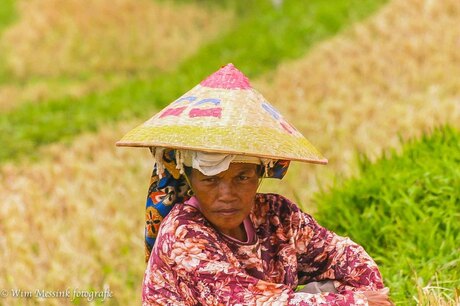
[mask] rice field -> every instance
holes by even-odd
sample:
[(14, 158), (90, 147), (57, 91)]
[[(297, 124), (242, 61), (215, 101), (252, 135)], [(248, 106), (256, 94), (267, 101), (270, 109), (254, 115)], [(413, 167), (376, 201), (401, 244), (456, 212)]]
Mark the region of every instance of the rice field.
[(134, 77), (141, 77), (164, 72), (172, 69), (184, 59), (191, 55), (204, 43), (211, 40), (231, 26), (233, 18), (232, 12), (206, 7), (200, 8), (192, 4), (159, 3), (148, 0), (98, 0), (87, 2), (75, 0), (22, 0), (17, 2), (18, 19), (5, 30), (0, 40), (0, 55), (4, 68), (12, 79), (0, 84), (0, 110), (8, 110), (24, 102), (43, 101), (69, 96), (77, 98), (93, 92), (106, 91)]
[(318, 190), (317, 179), (323, 187), (337, 176), (348, 176), (353, 174), (358, 154), (366, 154), (372, 158), (381, 154), (385, 149), (398, 147), (401, 140), (418, 136), (443, 123), (450, 123), (460, 128), (460, 27), (456, 26), (460, 21), (460, 2), (453, 0), (438, 1), (394, 0), (371, 19), (355, 25), (345, 33), (318, 45), (304, 58), (283, 64), (274, 72), (257, 81), (256, 85), (269, 101), (274, 101), (279, 109), (329, 159), (329, 165), (325, 167), (314, 166), (307, 171), (291, 171), (297, 183), (292, 185), (292, 190), (302, 190), (300, 197), (307, 203), (313, 192)]
[[(252, 80), (252, 84), (294, 124), (331, 161), (328, 166), (293, 164), (284, 182), (265, 180), (262, 190), (279, 192), (298, 202), (310, 213), (316, 210), (313, 193), (355, 172), (357, 154), (367, 154), (373, 158), (389, 148), (399, 148), (400, 140), (419, 135), (442, 123), (449, 123), (460, 128), (460, 28), (460, 3), (455, 0), (432, 1), (412, 0), (392, 0), (374, 15), (331, 38), (317, 44), (300, 58), (283, 62), (274, 70)], [(40, 159), (0, 165), (0, 195), (3, 200), (0, 209), (0, 247), (4, 252), (0, 254), (1, 267), (0, 288), (51, 288), (55, 289), (76, 288), (110, 289), (115, 296), (106, 302), (110, 305), (140, 304), (141, 282), (145, 267), (143, 243), (144, 204), (152, 163), (148, 150), (115, 148), (114, 144), (124, 133), (150, 116), (146, 113), (144, 118), (104, 125), (98, 133), (86, 133), (67, 143), (55, 143), (38, 149)], [(101, 20), (95, 14), (86, 15), (87, 7), (75, 0), (67, 0), (62, 14), (55, 14), (56, 0), (36, 1), (21, 1), (18, 20), (5, 30), (1, 37), (2, 47), (8, 49), (7, 66), (17, 79), (27, 79), (21, 86), (14, 82), (0, 85), (0, 108), (9, 109), (25, 101), (44, 101), (67, 95), (78, 97), (122, 84), (132, 72), (139, 75), (171, 70), (183, 59), (228, 28), (204, 22), (207, 11), (195, 4), (176, 4), (143, 0), (94, 1), (93, 12), (107, 12)], [(420, 284), (418, 300), (423, 305), (453, 305), (441, 296), (426, 289), (428, 284)], [(50, 305), (91, 304), (84, 299), (72, 302), (55, 299), (40, 300), (34, 299), (25, 303)], [(53, 59), (46, 55), (56, 46), (59, 36), (70, 40)], [(230, 25), (234, 17), (231, 11), (215, 11)], [(15, 38), (24, 36), (17, 49), (12, 48)], [(43, 42), (41, 52), (35, 52), (35, 41)], [(99, 71), (108, 72), (109, 80), (97, 76)], [(119, 41), (121, 47), (112, 53), (114, 44)], [(159, 40), (144, 41), (149, 34)], [(31, 81), (36, 76), (44, 77), (44, 81)], [(116, 9), (125, 12), (127, 16), (115, 14)], [(83, 38), (89, 28), (96, 30)], [(131, 49), (134, 40), (140, 49)], [(9, 305), (16, 300), (2, 300)], [(96, 59), (100, 49), (104, 56)], [(81, 66), (87, 57), (93, 59)]]
[(350, 236), (361, 245), (365, 245), (367, 250), (380, 265), (380, 269), (389, 286), (395, 300), (404, 305), (416, 302), (424, 302), (423, 293), (429, 301), (421, 305), (435, 305), (433, 298), (455, 305), (455, 301), (460, 302), (458, 292), (460, 285), (460, 263), (458, 255), (460, 251), (460, 224), (458, 220), (460, 213), (460, 167), (460, 130), (442, 126), (416, 139), (405, 141), (397, 153), (392, 151), (372, 162), (363, 158), (359, 164), (359, 175), (334, 185), (330, 191), (316, 194), (315, 199), (318, 209), (316, 216), (322, 224), (344, 235)]
[[(114, 143), (125, 128), (134, 124), (130, 122), (116, 127), (109, 127), (96, 135), (82, 135), (72, 146), (54, 145), (47, 148), (42, 152), (44, 158), (38, 163), (27, 163), (20, 166), (4, 165), (0, 171), (2, 203), (0, 207), (0, 245), (2, 250), (0, 288), (21, 288), (25, 290), (47, 289), (62, 290), (73, 288), (101, 290), (108, 287), (115, 294), (108, 304), (115, 305), (140, 304), (140, 287), (145, 264), (144, 258), (143, 233), (144, 213), (142, 209), (146, 194), (151, 165), (150, 156), (139, 150), (119, 150), (114, 147)], [(62, 305), (66, 302), (57, 300), (44, 300), (45, 305)]]

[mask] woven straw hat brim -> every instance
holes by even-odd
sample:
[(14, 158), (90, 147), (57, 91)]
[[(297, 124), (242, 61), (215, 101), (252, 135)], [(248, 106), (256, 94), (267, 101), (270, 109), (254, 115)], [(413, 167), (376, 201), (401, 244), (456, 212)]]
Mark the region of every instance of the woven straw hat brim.
[[(302, 161), (311, 163), (326, 164), (327, 160), (320, 153), (307, 139), (290, 124), (284, 118), (261, 94), (251, 87), (242, 73), (231, 65), (227, 65), (165, 108), (146, 122), (127, 133), (121, 140), (117, 142), (117, 146), (148, 147), (161, 147), (177, 149), (184, 149), (220, 153), (247, 155), (265, 158)], [(220, 87), (222, 78), (227, 82), (225, 86)], [(220, 78), (216, 81), (216, 74)]]
[[(177, 149), (193, 150), (214, 153), (219, 153), (245, 155), (278, 160), (292, 160), (320, 164), (327, 164), (328, 162), (306, 139), (295, 141), (291, 139), (287, 139), (282, 135), (277, 135), (276, 131), (265, 130), (262, 136), (260, 129), (250, 128), (236, 128), (231, 131), (221, 128), (204, 128), (189, 126), (179, 127), (153, 127), (139, 126), (131, 131), (121, 140), (117, 142), (117, 146), (141, 147), (161, 147)], [(254, 135), (258, 135), (258, 146), (245, 145), (238, 141), (243, 142), (250, 137), (254, 139)], [(270, 144), (276, 141), (280, 147), (274, 147)], [(196, 138), (190, 135), (198, 135)]]

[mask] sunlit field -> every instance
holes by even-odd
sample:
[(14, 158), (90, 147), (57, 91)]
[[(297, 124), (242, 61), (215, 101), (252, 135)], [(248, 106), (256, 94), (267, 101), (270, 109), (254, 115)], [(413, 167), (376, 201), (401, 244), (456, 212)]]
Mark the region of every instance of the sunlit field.
[[(295, 10), (296, 1), (285, 1), (286, 10), (275, 7), (271, 1), (255, 1), (264, 15), (249, 5), (244, 14), (238, 1), (223, 1), (226, 5), (209, 5), (208, 1), (99, 0), (86, 3), (75, 0), (23, 1), (16, 2), (15, 11), (0, 15), (15, 16), (0, 24), (0, 114), (0, 134), (6, 146), (0, 148), (0, 263), (0, 288), (63, 290), (67, 288), (98, 291), (108, 289), (114, 294), (103, 303), (109, 305), (139, 305), (141, 297), (141, 286), (144, 269), (144, 203), (153, 163), (147, 149), (116, 148), (115, 143), (124, 133), (144, 121), (177, 96), (178, 88), (190, 89), (198, 75), (203, 78), (231, 60), (251, 77), (252, 85), (285, 115), (329, 160), (328, 166), (293, 163), (284, 181), (264, 180), (261, 190), (281, 193), (294, 200), (310, 213), (324, 213), (317, 204), (325, 205), (329, 188), (361, 173), (358, 156), (366, 155), (371, 163), (390, 150), (401, 151), (408, 139), (418, 139), (439, 125), (448, 124), (455, 129), (460, 129), (460, 5), (457, 0), (427, 1), (420, 0), (364, 1), (331, 1), (330, 7), (311, 1), (323, 15), (304, 28), (330, 29), (313, 33), (307, 45), (304, 32), (294, 33), (286, 25), (287, 38), (259, 28), (273, 29), (294, 19), (302, 20), (301, 10)], [(409, 297), (395, 285), (404, 278), (393, 275), (388, 278), (398, 305), (458, 305), (458, 285), (420, 281)], [(18, 299), (10, 298), (0, 300), (0, 305), (100, 305), (101, 299)], [(255, 38), (261, 50), (279, 40), (277, 52), (257, 53), (247, 62), (238, 57), (252, 48), (246, 44)], [(110, 100), (132, 110), (111, 120), (100, 105)], [(37, 123), (37, 127), (18, 124), (19, 132), (9, 125), (12, 116)], [(78, 128), (52, 123), (59, 116), (78, 120)], [(54, 136), (40, 138), (37, 134), (46, 132), (47, 121)], [(458, 232), (451, 232), (447, 238), (460, 245)], [(361, 221), (343, 231), (360, 230)], [(66, 102), (75, 103), (68, 114), (64, 111)], [(344, 16), (361, 16), (358, 20), (339, 17), (339, 8)], [(148, 111), (137, 110), (136, 105), (148, 105)], [(450, 213), (459, 215), (457, 204)], [(38, 102), (45, 107), (29, 106)], [(299, 7), (309, 5), (299, 0)], [(15, 159), (15, 150), (22, 156)]]
[[(1, 255), (2, 268), (0, 288), (19, 288), (30, 290), (51, 288), (57, 289), (75, 288), (100, 290), (108, 286), (116, 296), (109, 302), (122, 305), (139, 304), (141, 282), (144, 269), (143, 229), (144, 215), (142, 210), (150, 174), (151, 160), (144, 150), (114, 150), (114, 143), (127, 126), (132, 126), (132, 122), (117, 128), (109, 128), (96, 135), (82, 135), (72, 146), (54, 145), (43, 151), (44, 158), (38, 163), (26, 163), (20, 166), (3, 166), (0, 173), (2, 202), (0, 207), (1, 235), (0, 246), (4, 251)], [(70, 301), (46, 300), (45, 304), (53, 303), (60, 305)]]
[(255, 85), (271, 101), (312, 141), (329, 160), (329, 165), (325, 167), (318, 166), (308, 167), (308, 171), (294, 170), (292, 178), (292, 187), (307, 204), (313, 192), (317, 190), (316, 180), (320, 180), (323, 187), (338, 175), (351, 175), (356, 168), (357, 154), (365, 154), (373, 158), (380, 155), (384, 149), (398, 147), (402, 140), (420, 135), (443, 123), (450, 123), (460, 128), (460, 27), (455, 26), (460, 20), (460, 2), (453, 0), (431, 2), (414, 0), (394, 0), (372, 18), (362, 23), (357, 24), (343, 34), (318, 45), (304, 58), (281, 65), (277, 70), (258, 81)]
[(4, 69), (13, 77), (0, 84), (0, 111), (13, 108), (22, 102), (43, 101), (69, 96), (78, 98), (92, 92), (104, 91), (114, 87), (131, 78), (160, 73), (174, 68), (181, 60), (194, 53), (202, 43), (211, 40), (230, 27), (232, 20), (232, 12), (186, 4), (158, 3), (148, 0), (99, 0), (87, 2), (75, 0), (34, 0), (18, 2), (18, 19), (4, 32), (0, 42)]
[(402, 304), (417, 302), (426, 305), (439, 305), (441, 301), (452, 304), (460, 302), (458, 291), (460, 284), (459, 237), (460, 225), (458, 221), (460, 198), (459, 190), (460, 186), (460, 131), (447, 127), (439, 127), (415, 140), (406, 141), (398, 153), (388, 152), (373, 163), (363, 158), (359, 164), (359, 175), (335, 185), (331, 191), (315, 195), (315, 199), (318, 209), (317, 218), (329, 228), (351, 237), (366, 248), (380, 265), (380, 270), (392, 290), (394, 299)]

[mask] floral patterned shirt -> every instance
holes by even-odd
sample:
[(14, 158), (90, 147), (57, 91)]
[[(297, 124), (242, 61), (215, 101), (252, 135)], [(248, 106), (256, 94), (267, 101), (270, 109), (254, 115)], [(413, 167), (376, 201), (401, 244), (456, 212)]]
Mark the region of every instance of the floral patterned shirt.
[[(380, 273), (375, 263), (361, 246), (322, 227), (309, 215), (302, 212), (296, 205), (280, 195), (272, 194), (257, 194), (254, 207), (249, 216), (255, 232), (255, 240), (248, 242), (239, 242), (220, 233), (210, 224), (195, 206), (184, 204), (177, 204), (163, 221), (145, 273), (143, 287), (143, 305), (340, 305), (367, 305), (367, 301), (361, 291), (380, 289), (384, 287)], [(333, 280), (338, 293), (323, 292), (314, 294), (294, 291), (297, 286), (311, 281)]]

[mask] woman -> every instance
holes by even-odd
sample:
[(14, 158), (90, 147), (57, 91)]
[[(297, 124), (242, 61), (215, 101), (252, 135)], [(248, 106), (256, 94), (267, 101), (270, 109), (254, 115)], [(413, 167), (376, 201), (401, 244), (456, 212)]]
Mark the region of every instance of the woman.
[[(291, 125), (258, 93), (251, 88), (246, 78), (231, 63), (212, 75), (151, 119), (125, 136), (117, 145), (151, 147), (155, 162), (147, 205), (146, 239), (148, 264), (144, 279), (143, 305), (391, 305), (376, 264), (362, 248), (347, 238), (341, 237), (322, 227), (310, 216), (302, 212), (296, 205), (280, 195), (256, 193), (262, 177), (282, 178), (289, 165), (289, 159), (318, 163), (327, 162), (311, 144)], [(301, 291), (294, 292), (298, 285), (306, 285)]]

